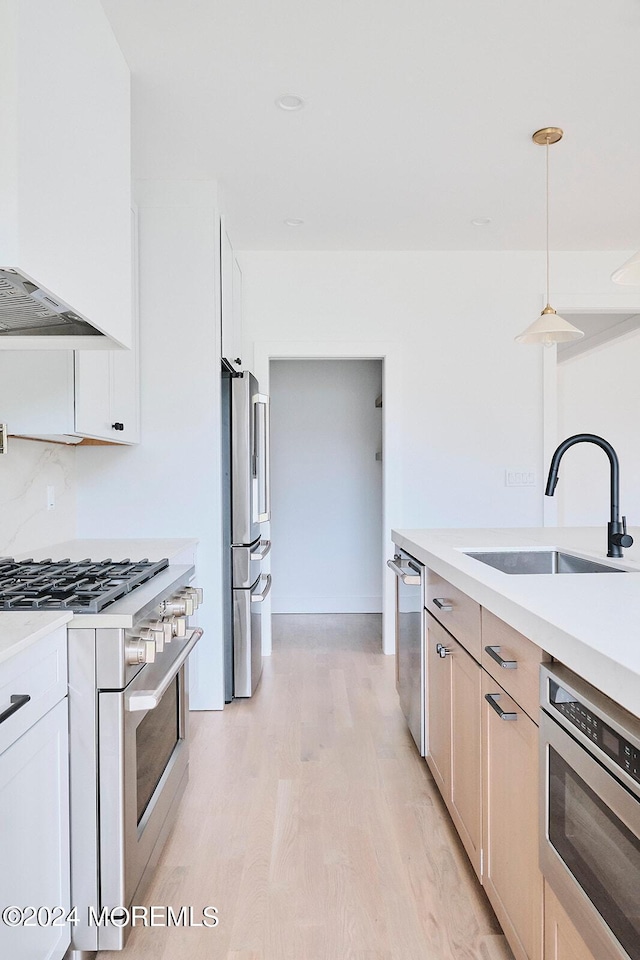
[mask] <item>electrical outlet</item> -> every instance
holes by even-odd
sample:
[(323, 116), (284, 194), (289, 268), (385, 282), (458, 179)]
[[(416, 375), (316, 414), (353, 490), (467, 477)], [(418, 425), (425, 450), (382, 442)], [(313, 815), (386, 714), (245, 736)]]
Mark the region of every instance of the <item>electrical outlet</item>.
[(522, 469), (510, 468), (505, 469), (505, 485), (512, 487), (521, 487), (525, 486), (529, 487), (536, 486), (537, 481), (535, 471)]
[(55, 487), (52, 485), (48, 485), (46, 492), (46, 498), (47, 510), (51, 510), (55, 509)]
[(7, 423), (0, 423), (0, 455), (8, 453), (7, 427)]

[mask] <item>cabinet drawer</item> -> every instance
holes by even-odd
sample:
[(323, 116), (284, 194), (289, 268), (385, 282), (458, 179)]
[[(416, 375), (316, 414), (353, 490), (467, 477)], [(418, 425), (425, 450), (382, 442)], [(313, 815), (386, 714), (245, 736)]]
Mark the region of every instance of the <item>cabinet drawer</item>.
[(482, 666), (536, 722), (539, 709), (539, 664), (550, 659), (541, 648), (484, 608), (482, 608)]
[(480, 660), (481, 648), (481, 617), (479, 604), (457, 588), (431, 570), (428, 570), (425, 597), (426, 608), (467, 650), (475, 659)]
[(0, 714), (11, 706), (11, 697), (22, 695), (31, 698), (0, 724), (0, 754), (14, 742), (67, 694), (67, 658), (66, 627), (61, 627), (15, 655), (0, 666)]

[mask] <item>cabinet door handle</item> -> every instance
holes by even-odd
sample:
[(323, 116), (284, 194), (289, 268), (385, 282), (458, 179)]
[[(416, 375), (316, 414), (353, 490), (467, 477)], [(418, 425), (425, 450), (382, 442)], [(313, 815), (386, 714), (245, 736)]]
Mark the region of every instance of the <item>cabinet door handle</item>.
[(500, 719), (508, 721), (517, 720), (517, 713), (513, 712), (503, 711), (497, 702), (501, 694), (486, 694), (485, 699), (498, 715)]
[(112, 424), (112, 429), (116, 430), (117, 431), (123, 431), (124, 429), (124, 424), (121, 422), (116, 422)]
[(499, 652), (501, 648), (498, 644), (493, 646), (489, 645), (484, 648), (486, 652), (498, 665), (504, 669), (517, 669), (518, 663), (514, 660), (503, 660)]
[(31, 699), (30, 695), (16, 695), (18, 694), (10, 696), (10, 706), (5, 709), (0, 715), (0, 723), (4, 722), (8, 718), (15, 713)]
[(452, 601), (444, 598), (434, 598), (432, 602), (439, 609), (445, 611), (453, 611), (453, 606)]
[(451, 651), (442, 644), (437, 642), (436, 647), (436, 652), (441, 658), (445, 658), (450, 655), (451, 655)]

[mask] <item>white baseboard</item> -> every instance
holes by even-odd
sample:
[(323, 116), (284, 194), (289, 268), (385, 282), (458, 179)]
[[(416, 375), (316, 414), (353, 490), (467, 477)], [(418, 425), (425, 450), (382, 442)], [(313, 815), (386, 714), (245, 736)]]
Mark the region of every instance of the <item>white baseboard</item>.
[(381, 596), (371, 597), (276, 597), (272, 596), (272, 613), (277, 614), (359, 613), (373, 613), (378, 614), (382, 613), (382, 600)]

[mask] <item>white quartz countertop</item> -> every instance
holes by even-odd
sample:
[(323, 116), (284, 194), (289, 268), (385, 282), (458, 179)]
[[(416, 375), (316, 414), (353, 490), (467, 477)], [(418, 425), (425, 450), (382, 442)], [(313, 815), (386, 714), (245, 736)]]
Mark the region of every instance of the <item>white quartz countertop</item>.
[(13, 656), (37, 641), (70, 621), (74, 615), (69, 611), (52, 611), (46, 612), (27, 611), (23, 612), (3, 612), (0, 617), (0, 664), (8, 660)]
[[(597, 528), (425, 529), (392, 531), (392, 540), (401, 548), (425, 564), (637, 716), (640, 716), (640, 528), (630, 530), (636, 541), (620, 561), (606, 558), (606, 523)], [(532, 549), (556, 548), (632, 570), (625, 574), (598, 573), (580, 574), (513, 575), (504, 573), (464, 554), (466, 550)]]
[(85, 559), (100, 561), (110, 558), (115, 561), (129, 558), (133, 561), (145, 559), (156, 561), (167, 557), (170, 563), (184, 563), (189, 561), (184, 558), (186, 554), (193, 553), (198, 543), (197, 539), (187, 539), (171, 538), (169, 539), (74, 539), (23, 552), (14, 556), (16, 560), (29, 559), (40, 560), (50, 558), (54, 560), (67, 559), (78, 561)]

